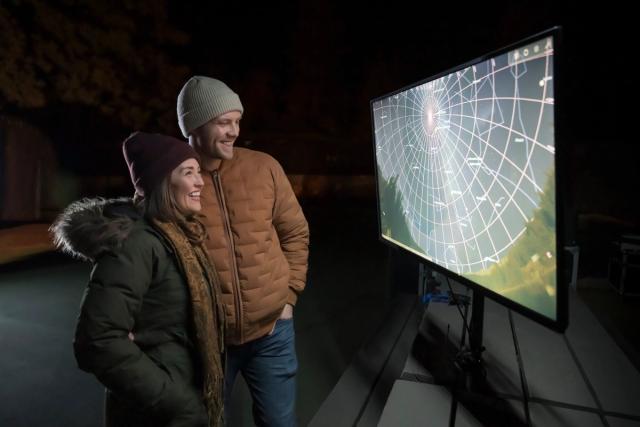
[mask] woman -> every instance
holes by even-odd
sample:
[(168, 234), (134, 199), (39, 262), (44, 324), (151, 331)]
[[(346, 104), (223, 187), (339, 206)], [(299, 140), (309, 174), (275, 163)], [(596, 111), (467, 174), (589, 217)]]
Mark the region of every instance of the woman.
[(167, 136), (136, 133), (123, 142), (123, 151), (136, 192), (135, 200), (83, 200), (70, 205), (52, 226), (56, 244), (66, 251), (95, 263), (83, 300), (74, 339), (74, 352), (80, 368), (95, 375), (107, 389), (105, 425), (110, 426), (222, 426), (223, 376), (223, 314), (219, 305), (219, 281), (201, 246), (205, 237), (204, 228), (195, 216), (201, 209), (199, 198), (203, 185), (196, 154), (187, 143)]

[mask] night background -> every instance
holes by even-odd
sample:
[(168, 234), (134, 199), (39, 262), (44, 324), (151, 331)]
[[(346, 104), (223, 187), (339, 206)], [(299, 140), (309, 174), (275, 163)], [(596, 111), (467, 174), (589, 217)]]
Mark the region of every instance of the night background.
[[(382, 2), (271, 2), (255, 6), (240, 3), (152, 1), (77, 2), (4, 1), (0, 10), (2, 65), (0, 72), (0, 105), (3, 153), (2, 200), (3, 221), (46, 219), (80, 195), (121, 195), (130, 192), (120, 148), (122, 140), (135, 129), (180, 136), (175, 113), (176, 94), (189, 76), (198, 74), (220, 78), (239, 94), (246, 109), (238, 145), (266, 151), (280, 160), (302, 196), (373, 195), (373, 184), (361, 176), (374, 176), (369, 100), (443, 71), (555, 25), (564, 26), (558, 106), (563, 134), (558, 142), (568, 153), (565, 171), (569, 187), (566, 197), (574, 222), (578, 215), (604, 215), (623, 222), (635, 222), (639, 215), (633, 183), (637, 180), (637, 144), (632, 127), (636, 113), (634, 106), (632, 13), (614, 2), (592, 9), (575, 2), (501, 2), (470, 6), (441, 2), (418, 5)], [(25, 191), (33, 183), (42, 194)]]
[[(82, 197), (133, 195), (121, 148), (122, 141), (134, 130), (163, 133), (182, 138), (176, 119), (176, 94), (192, 74), (219, 78), (240, 96), (245, 110), (237, 145), (273, 154), (286, 170), (312, 227), (310, 273), (329, 281), (341, 268), (362, 271), (386, 258), (388, 249), (378, 242), (370, 100), (444, 71), (556, 25), (563, 27), (556, 101), (560, 131), (555, 145), (565, 153), (565, 163), (557, 165), (566, 187), (557, 194), (566, 214), (564, 238), (581, 246), (579, 275), (605, 277), (611, 242), (624, 233), (639, 233), (640, 211), (637, 187), (640, 177), (637, 125), (637, 16), (625, 2), (611, 1), (590, 6), (578, 1), (460, 2), (303, 1), (275, 2), (185, 2), (165, 0), (64, 1), (4, 0), (0, 1), (0, 232), (33, 223), (48, 225), (65, 206)], [(343, 261), (312, 259), (319, 247), (324, 253), (340, 248)], [(0, 266), (11, 273), (37, 264), (29, 258), (12, 267)], [(336, 329), (337, 339), (354, 352), (358, 347)], [(377, 279), (372, 271), (353, 280)], [(364, 249), (374, 251), (369, 260), (361, 254)], [(370, 311), (378, 303), (361, 303)]]

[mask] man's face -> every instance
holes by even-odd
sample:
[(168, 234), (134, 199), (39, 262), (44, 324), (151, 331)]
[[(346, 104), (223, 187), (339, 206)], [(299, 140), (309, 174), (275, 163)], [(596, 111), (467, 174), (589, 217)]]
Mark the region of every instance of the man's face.
[(229, 111), (211, 120), (192, 132), (192, 144), (194, 148), (201, 156), (216, 159), (230, 160), (233, 156), (233, 145), (239, 134), (239, 127), (242, 113), (238, 111)]

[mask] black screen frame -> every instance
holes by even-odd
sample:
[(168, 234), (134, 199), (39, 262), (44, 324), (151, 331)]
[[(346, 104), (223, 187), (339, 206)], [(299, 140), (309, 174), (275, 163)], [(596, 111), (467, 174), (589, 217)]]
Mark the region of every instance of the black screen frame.
[[(453, 280), (470, 288), (506, 307), (550, 329), (561, 333), (565, 331), (568, 325), (568, 288), (569, 284), (568, 269), (566, 263), (567, 258), (564, 248), (564, 216), (563, 199), (559, 197), (565, 192), (563, 173), (566, 168), (565, 157), (565, 147), (562, 141), (562, 127), (560, 119), (560, 112), (563, 104), (561, 95), (563, 82), (561, 76), (562, 62), (562, 30), (561, 26), (555, 26), (490, 52), (486, 54), (386, 94), (376, 97), (370, 101), (375, 183), (376, 190), (378, 231), (378, 239), (385, 244), (394, 248), (398, 248), (426, 265), (431, 269), (447, 276)], [(374, 103), (410, 89), (498, 56), (545, 37), (553, 37), (554, 58), (553, 63), (554, 93), (554, 107), (553, 111), (554, 125), (555, 174), (556, 242), (556, 319), (554, 320), (495, 292), (442, 266), (412, 252), (382, 237), (381, 206), (375, 135)]]

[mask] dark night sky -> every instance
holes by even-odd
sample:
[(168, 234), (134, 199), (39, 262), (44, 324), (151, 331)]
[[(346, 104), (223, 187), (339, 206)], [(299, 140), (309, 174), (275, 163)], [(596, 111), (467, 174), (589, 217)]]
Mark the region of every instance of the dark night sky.
[[(240, 94), (246, 109), (240, 141), (252, 140), (252, 146), (274, 154), (290, 173), (373, 174), (369, 100), (460, 64), (557, 24), (564, 27), (564, 64), (558, 86), (562, 92), (560, 110), (565, 132), (562, 142), (571, 154), (568, 169), (576, 199), (585, 198), (582, 209), (588, 210), (600, 203), (590, 194), (613, 187), (620, 196), (634, 189), (627, 183), (638, 178), (633, 158), (638, 152), (632, 129), (635, 117), (632, 74), (629, 63), (634, 51), (632, 12), (614, 1), (588, 8), (577, 2), (542, 1), (461, 3), (449, 2), (422, 2), (421, 6), (400, 2), (362, 2), (316, 1), (263, 2), (255, 6), (242, 2), (140, 2), (146, 6), (135, 10), (124, 0), (125, 11), (105, 5), (106, 13), (90, 12), (76, 0), (49, 2), (74, 26), (91, 25), (105, 30), (107, 42), (93, 45), (81, 55), (99, 58), (89, 66), (100, 68), (106, 57), (120, 89), (109, 92), (88, 108), (83, 102), (65, 102), (57, 89), (49, 91), (46, 105), (27, 109), (1, 99), (2, 112), (26, 118), (44, 130), (58, 150), (63, 166), (81, 175), (117, 174), (125, 170), (120, 155), (120, 141), (134, 128), (118, 118), (117, 111), (131, 108), (152, 111), (151, 117), (137, 120), (140, 128), (179, 135), (175, 119), (175, 98), (183, 82), (193, 73), (221, 78)], [(37, 34), (49, 35), (32, 16), (31, 2), (3, 2), (17, 17), (27, 38), (27, 57)], [(84, 35), (69, 30), (69, 41), (61, 37), (61, 50)], [(43, 74), (44, 87), (53, 87), (61, 77)], [(115, 99), (134, 86), (138, 90), (123, 103)], [(622, 212), (625, 201), (619, 200), (614, 210)], [(110, 26), (119, 29), (120, 34), (108, 36)], [(76, 73), (60, 67), (60, 74)], [(101, 110), (102, 101), (110, 104)]]
[[(222, 77), (239, 92), (248, 106), (244, 130), (253, 139), (260, 139), (260, 133), (273, 132), (287, 140), (286, 150), (295, 149), (306, 141), (296, 140), (295, 136), (312, 134), (331, 141), (327, 147), (353, 157), (362, 149), (364, 162), (351, 158), (351, 167), (363, 172), (371, 172), (369, 100), (413, 82), (430, 76), (555, 25), (563, 25), (565, 46), (563, 78), (560, 83), (565, 96), (562, 114), (565, 121), (567, 145), (629, 145), (628, 134), (634, 113), (629, 98), (633, 75), (627, 71), (632, 42), (630, 14), (610, 3), (592, 8), (547, 1), (487, 2), (473, 6), (459, 6), (451, 2), (423, 2), (423, 6), (405, 6), (400, 2), (334, 2), (288, 2), (277, 5), (266, 4), (258, 7), (209, 5), (205, 10), (183, 3), (173, 14), (176, 25), (192, 36), (190, 46), (181, 53), (193, 72)], [(345, 146), (358, 147), (349, 152)]]
[[(587, 138), (611, 136), (611, 120), (595, 120), (586, 128), (583, 118), (592, 114), (594, 109), (613, 111), (632, 85), (632, 74), (625, 71), (632, 46), (631, 23), (629, 15), (609, 2), (596, 8), (559, 6), (562, 2), (537, 1), (513, 2), (485, 2), (474, 7), (458, 6), (454, 3), (426, 2), (420, 7), (403, 7), (402, 3), (372, 2), (362, 5), (336, 2), (288, 2), (282, 6), (264, 5), (252, 9), (242, 5), (225, 7), (214, 5), (201, 9), (186, 4), (175, 10), (174, 23), (191, 35), (191, 44), (182, 53), (194, 72), (222, 76), (256, 106), (279, 110), (285, 123), (273, 122), (257, 116), (270, 117), (271, 113), (256, 108), (250, 109), (251, 119), (261, 123), (263, 129), (319, 131), (340, 136), (346, 130), (364, 138), (369, 130), (368, 101), (372, 98), (437, 73), (554, 25), (562, 25), (565, 30), (565, 70), (564, 88), (571, 111), (569, 117), (576, 125), (573, 133)], [(270, 99), (262, 100), (252, 93), (256, 81), (264, 83)], [(632, 114), (619, 111), (623, 124)]]
[[(632, 12), (614, 1), (587, 8), (582, 2), (543, 1), (477, 2), (472, 5), (452, 2), (422, 2), (421, 6), (399, 2), (292, 2), (248, 8), (244, 5), (226, 6), (212, 5), (204, 9), (184, 4), (173, 14), (176, 25), (191, 35), (190, 47), (182, 52), (193, 72), (220, 76), (239, 92), (248, 107), (245, 124), (245, 137), (265, 144), (258, 147), (275, 153), (290, 171), (301, 172), (372, 173), (370, 106), (371, 99), (446, 70), (555, 25), (563, 26), (563, 47), (560, 79), (556, 80), (560, 93), (558, 106), (564, 132), (560, 141), (567, 149), (567, 163), (564, 167), (568, 184), (567, 201), (578, 212), (603, 211), (631, 220), (640, 213), (633, 183), (639, 179), (635, 158), (639, 152), (632, 128), (636, 112), (634, 75), (629, 69), (630, 52), (634, 52)], [(302, 165), (290, 153), (308, 149), (318, 154), (313, 158), (325, 158), (327, 152), (335, 152), (337, 161)], [(281, 145), (269, 144), (273, 134), (286, 141)]]
[[(555, 25), (564, 26), (565, 50), (564, 77), (561, 88), (566, 96), (564, 110), (572, 140), (626, 140), (627, 123), (631, 123), (632, 113), (625, 107), (633, 75), (626, 71), (629, 56), (633, 51), (631, 14), (609, 3), (591, 9), (548, 1), (488, 2), (472, 6), (438, 2), (423, 2), (423, 6), (405, 5), (401, 2), (264, 2), (254, 7), (244, 3), (192, 2), (149, 2), (168, 16), (156, 29), (144, 11), (132, 17), (131, 46), (150, 45), (167, 56), (168, 62), (184, 68), (168, 91), (177, 94), (181, 84), (191, 74), (202, 74), (221, 78), (240, 94), (246, 106), (244, 138), (271, 134), (340, 140), (340, 145), (349, 144), (368, 146), (370, 141), (369, 99), (430, 76)], [(141, 121), (147, 129), (176, 133), (174, 96), (162, 99), (166, 119), (160, 126), (152, 120)], [(71, 24), (95, 23), (95, 18), (71, 1), (58, 1), (60, 11), (67, 15)], [(129, 84), (142, 87), (140, 105), (143, 109), (145, 95), (151, 100), (155, 88), (143, 74), (129, 73)], [(54, 122), (65, 124), (64, 117), (81, 107), (52, 99), (38, 114), (46, 116), (53, 105), (62, 119)], [(187, 39), (175, 45), (162, 42), (163, 32), (182, 31)], [(116, 63), (116, 73), (126, 74), (135, 53)], [(109, 46), (98, 47), (85, 54), (109, 57)], [(45, 85), (54, 85), (54, 79), (45, 79)], [(115, 37), (110, 43), (116, 45), (123, 42)], [(14, 9), (29, 14), (28, 7)], [(585, 117), (597, 117), (586, 125)], [(97, 24), (107, 27), (110, 23), (105, 20)], [(27, 34), (35, 28), (26, 25)]]

